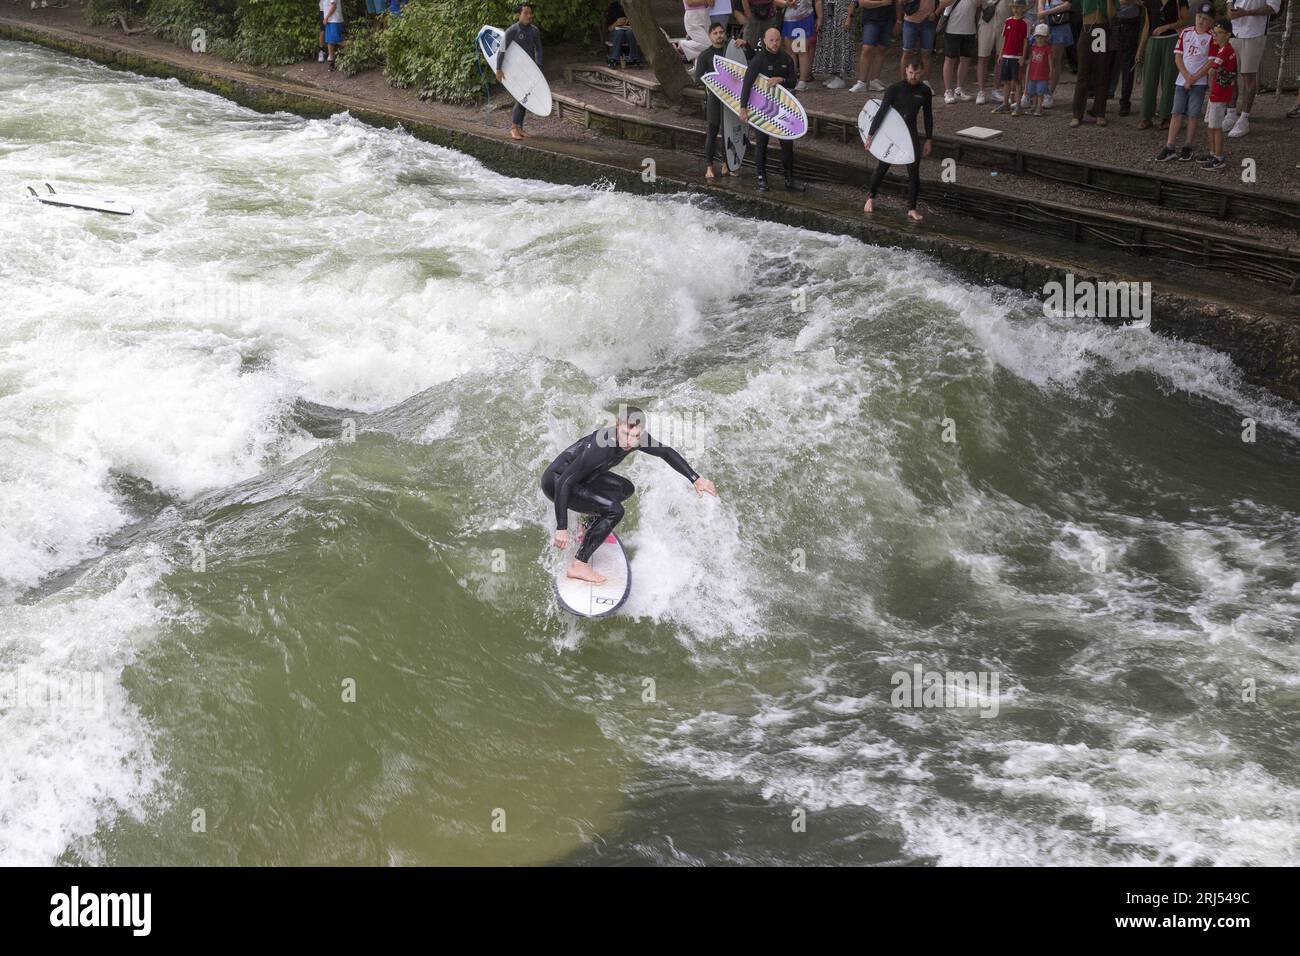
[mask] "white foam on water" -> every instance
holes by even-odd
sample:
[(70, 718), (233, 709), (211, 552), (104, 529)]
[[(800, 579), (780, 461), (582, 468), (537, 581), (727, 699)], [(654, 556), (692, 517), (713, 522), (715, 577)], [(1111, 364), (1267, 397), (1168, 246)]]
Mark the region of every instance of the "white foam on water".
[[(5, 753), (0, 765), (0, 865), (51, 865), (70, 844), (93, 833), (104, 819), (123, 812), (141, 818), (162, 785), (164, 769), (154, 756), (152, 734), (120, 683), (123, 669), (133, 661), (137, 648), (164, 617), (154, 587), (165, 567), (157, 557), (123, 554), (114, 580), (74, 588), (38, 605), (0, 605), (0, 737)], [(27, 688), (59, 686), (61, 680), (73, 693), (28, 693)]]

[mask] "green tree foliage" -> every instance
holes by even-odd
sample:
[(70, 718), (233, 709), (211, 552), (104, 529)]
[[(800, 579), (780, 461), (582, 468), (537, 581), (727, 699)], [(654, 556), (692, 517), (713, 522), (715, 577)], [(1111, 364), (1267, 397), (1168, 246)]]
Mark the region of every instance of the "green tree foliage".
[[(506, 28), (514, 19), (514, 0), (410, 0), (400, 17), (389, 17), (386, 29), (372, 32), (363, 0), (344, 0), (345, 38), (339, 66), (349, 74), (383, 66), (392, 85), (417, 89), (422, 97), (458, 103), (472, 102), (482, 95), (484, 70), (473, 41), (484, 23)], [(208, 53), (255, 65), (285, 64), (312, 58), (317, 48), (319, 13), (315, 0), (87, 0), (86, 18), (103, 24), (120, 10), (137, 20), (143, 18), (158, 35), (190, 48), (196, 28), (203, 31)], [(546, 44), (593, 38), (604, 4), (591, 0), (539, 0), (533, 7)]]

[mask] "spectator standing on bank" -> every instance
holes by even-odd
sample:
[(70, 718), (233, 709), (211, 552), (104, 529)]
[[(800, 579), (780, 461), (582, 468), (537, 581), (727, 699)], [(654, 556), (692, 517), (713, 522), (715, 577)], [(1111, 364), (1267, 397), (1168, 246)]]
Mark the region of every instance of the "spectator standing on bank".
[(1217, 21), (1212, 30), (1213, 40), (1210, 47), (1209, 92), (1210, 103), (1206, 115), (1210, 156), (1200, 165), (1207, 170), (1220, 171), (1226, 169), (1223, 128), (1227, 111), (1236, 93), (1238, 58), (1231, 38), (1232, 22), (1225, 18)]
[(999, 59), (999, 80), (1003, 86), (1003, 102), (993, 109), (993, 113), (1007, 113), (1018, 117), (1021, 113), (1021, 74), (1028, 57), (1028, 25), (1024, 18), (1026, 4), (1021, 0), (1012, 0), (1010, 17), (1005, 21), (1002, 39), (1002, 53)]
[(1050, 64), (1053, 48), (1050, 39), (1050, 27), (1047, 23), (1041, 22), (1035, 26), (1033, 41), (1029, 54), (1026, 75), (1026, 92), (1032, 107), (1032, 116), (1043, 116), (1044, 101), (1050, 90)]
[(796, 64), (798, 81), (794, 89), (799, 92), (806, 90), (811, 79), (814, 52), (822, 22), (822, 0), (786, 0), (782, 28), (784, 50)]
[(1119, 96), (1119, 116), (1130, 116), (1132, 94), (1136, 73), (1135, 63), (1147, 13), (1144, 0), (1120, 0), (1117, 23), (1117, 48), (1108, 91), (1110, 97), (1114, 98), (1118, 88)]
[(854, 17), (857, 9), (856, 0), (823, 0), (823, 22), (814, 51), (813, 72), (818, 76), (829, 76), (824, 85), (829, 89), (835, 90), (847, 88), (850, 79), (855, 79), (858, 50), (858, 38), (853, 28)]
[(319, 0), (319, 5), (323, 15), (328, 67), (332, 72), (336, 67), (336, 56), (337, 50), (343, 39), (343, 0)]
[(1179, 31), (1192, 22), (1188, 0), (1146, 0), (1148, 12), (1134, 66), (1142, 71), (1141, 118), (1137, 128), (1141, 130), (1149, 129), (1158, 118), (1162, 128), (1170, 121), (1177, 72), (1174, 53)]
[(1054, 106), (1054, 96), (1060, 77), (1067, 50), (1073, 49), (1075, 37), (1071, 21), (1072, 0), (1038, 0), (1039, 22), (1047, 25), (1050, 46), (1048, 90), (1041, 105), (1045, 110)]
[(679, 44), (679, 51), (687, 61), (693, 63), (700, 53), (710, 45), (709, 38), (710, 17), (709, 10), (712, 5), (712, 0), (683, 0), (684, 9), (683, 24), (687, 36)]
[(931, 56), (935, 48), (939, 13), (937, 0), (901, 0), (899, 5), (902, 21), (900, 74), (905, 72), (907, 63), (918, 57), (923, 79), (929, 75)]
[(976, 23), (983, 0), (940, 0), (940, 15), (947, 20), (944, 36), (944, 103), (950, 105), (957, 102), (970, 102), (974, 97), (963, 90), (963, 82), (978, 51)]
[[(1116, 47), (1115, 32), (1110, 26), (1117, 13), (1117, 0), (1080, 0), (1083, 28), (1076, 44), (1076, 52), (1079, 68), (1073, 101), (1073, 116), (1069, 125), (1074, 128), (1085, 122), (1094, 122), (1099, 126), (1107, 126), (1106, 107)], [(1093, 98), (1093, 106), (1085, 121), (1085, 112), (1090, 92)]]
[(1264, 48), (1267, 25), (1270, 15), (1280, 12), (1281, 0), (1231, 0), (1228, 17), (1233, 26), (1233, 45), (1237, 56), (1239, 75), (1237, 95), (1237, 108), (1229, 110), (1224, 120), (1227, 136), (1235, 138), (1243, 136), (1249, 131), (1249, 116), (1258, 88), (1258, 71)]
[[(1010, 7), (1010, 0), (985, 0), (977, 24), (977, 54), (976, 77), (977, 82), (976, 105), (985, 105), (986, 101), (985, 83), (989, 75), (989, 61), (992, 57), (995, 64), (999, 64), (998, 53), (1004, 26), (1007, 20)], [(997, 77), (994, 75), (994, 87), (991, 92), (991, 98), (998, 103), (1003, 102), (1003, 97), (997, 88)]]
[(862, 26), (861, 49), (857, 73), (857, 81), (851, 89), (853, 93), (870, 92), (883, 92), (885, 88), (879, 79), (897, 18), (897, 0), (856, 0), (861, 10)]
[[(1208, 87), (1209, 49), (1213, 39), (1209, 31), (1213, 18), (1213, 5), (1207, 2), (1197, 8), (1194, 26), (1184, 28), (1178, 36), (1175, 52), (1175, 59), (1178, 75), (1176, 81), (1170, 126), (1166, 144), (1154, 159), (1158, 162), (1168, 161), (1176, 157), (1181, 161), (1191, 161), (1193, 157), (1192, 144), (1197, 124), (1204, 111), (1206, 93)], [(1181, 151), (1174, 148), (1180, 127), (1186, 121), (1186, 139)]]

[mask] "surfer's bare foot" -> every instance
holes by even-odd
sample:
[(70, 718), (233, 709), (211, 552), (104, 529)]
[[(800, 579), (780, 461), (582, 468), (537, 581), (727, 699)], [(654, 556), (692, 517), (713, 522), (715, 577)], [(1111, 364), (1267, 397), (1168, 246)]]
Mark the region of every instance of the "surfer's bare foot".
[(598, 585), (603, 583), (607, 580), (592, 568), (589, 564), (579, 561), (575, 558), (570, 564), (566, 572), (566, 577)]
[(915, 210), (908, 210), (908, 218), (912, 221), (918, 223), (923, 221), (923, 217)]
[(709, 180), (712, 180), (716, 179), (715, 171), (713, 167), (709, 166), (706, 171), (705, 178)]
[(739, 170), (734, 170), (728, 169), (728, 175), (735, 177), (739, 177), (741, 174)]
[(519, 127), (512, 126), (510, 132), (511, 138), (517, 140), (523, 139), (525, 134), (523, 132)]
[(864, 205), (863, 210), (865, 214), (873, 214), (874, 210), (874, 199), (868, 198)]

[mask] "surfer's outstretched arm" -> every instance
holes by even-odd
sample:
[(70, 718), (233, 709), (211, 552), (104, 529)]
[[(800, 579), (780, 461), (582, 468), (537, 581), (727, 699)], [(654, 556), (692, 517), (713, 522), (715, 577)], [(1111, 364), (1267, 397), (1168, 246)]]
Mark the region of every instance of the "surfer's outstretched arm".
[(717, 493), (712, 482), (700, 476), (689, 464), (680, 453), (670, 446), (664, 445), (656, 442), (647, 433), (639, 446), (639, 450), (665, 461), (677, 472), (687, 478), (700, 494), (706, 492), (716, 497)]

